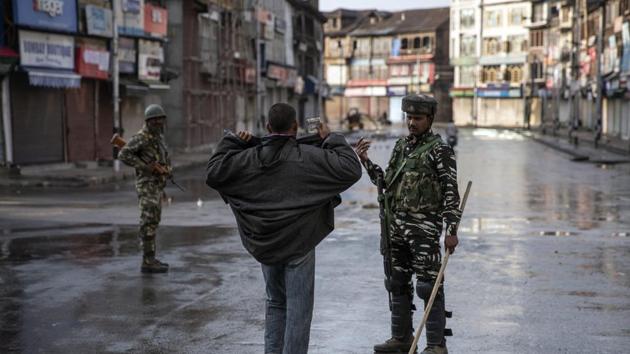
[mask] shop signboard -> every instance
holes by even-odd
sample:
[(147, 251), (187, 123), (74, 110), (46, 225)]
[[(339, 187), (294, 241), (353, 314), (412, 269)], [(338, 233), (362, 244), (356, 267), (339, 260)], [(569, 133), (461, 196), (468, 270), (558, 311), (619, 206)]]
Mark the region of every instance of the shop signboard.
[(407, 87), (405, 86), (388, 86), (387, 89), (387, 96), (403, 96), (407, 95)]
[(56, 34), (35, 32), (23, 30), (19, 30), (20, 61), (22, 66), (33, 67), (61, 69), (74, 69), (74, 37)]
[(522, 97), (522, 92), (520, 88), (477, 88), (477, 96), (485, 98), (517, 98)]
[(26, 26), (39, 29), (46, 29), (65, 32), (77, 32), (77, 4), (76, 0), (13, 0), (13, 14), (15, 23), (22, 26)]
[(345, 89), (344, 95), (347, 97), (383, 97), (387, 96), (387, 88), (384, 86), (371, 86), (369, 87), (349, 87)]
[(281, 34), (283, 34), (286, 32), (287, 24), (285, 20), (279, 17), (276, 17), (275, 20), (275, 31)]
[(283, 67), (278, 65), (273, 64), (269, 62), (268, 63), (268, 64), (266, 72), (266, 76), (271, 79), (275, 79), (276, 80), (281, 81), (285, 80), (287, 75), (286, 68)]
[(112, 10), (98, 6), (92, 5), (86, 5), (85, 8), (87, 31), (88, 35), (101, 36), (111, 38), (113, 35), (113, 23)]
[(138, 49), (138, 78), (143, 81), (151, 81), (155, 82), (160, 80), (162, 63), (164, 62), (164, 57), (163, 48), (160, 42), (140, 39)]
[(136, 49), (135, 40), (131, 38), (119, 38), (119, 72), (125, 74), (132, 74), (136, 72), (136, 67), (137, 53)]
[(110, 55), (105, 42), (94, 40), (82, 40), (77, 43), (77, 72), (83, 77), (99, 79), (108, 79), (109, 75)]
[(118, 30), (121, 35), (142, 36), (144, 35), (144, 0), (113, 0), (119, 2), (117, 17), (117, 22)]
[(148, 3), (145, 6), (144, 16), (145, 18), (145, 26), (144, 30), (147, 35), (155, 37), (162, 38), (166, 36), (167, 32), (168, 14), (167, 10), (161, 7)]
[(624, 22), (622, 27), (623, 55), (621, 70), (622, 72), (626, 73), (630, 72), (630, 22)]

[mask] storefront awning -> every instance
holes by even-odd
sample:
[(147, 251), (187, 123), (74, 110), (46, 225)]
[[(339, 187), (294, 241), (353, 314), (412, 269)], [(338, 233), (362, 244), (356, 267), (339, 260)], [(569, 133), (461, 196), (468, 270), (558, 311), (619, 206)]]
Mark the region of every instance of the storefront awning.
[(160, 81), (153, 81), (139, 80), (150, 89), (153, 90), (169, 90), (171, 86), (167, 84)]
[(141, 97), (147, 94), (150, 89), (140, 81), (127, 78), (121, 78), (119, 82), (120, 85), (123, 89), (122, 95), (126, 97), (128, 96), (137, 97)]
[(69, 70), (63, 70), (24, 68), (24, 70), (28, 73), (30, 85), (35, 86), (57, 88), (80, 88), (81, 80), (81, 76)]

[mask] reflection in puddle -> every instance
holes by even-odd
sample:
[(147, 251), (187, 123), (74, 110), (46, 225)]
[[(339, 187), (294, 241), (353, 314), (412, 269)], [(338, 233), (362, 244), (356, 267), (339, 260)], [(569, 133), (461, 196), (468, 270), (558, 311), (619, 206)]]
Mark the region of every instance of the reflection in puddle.
[[(86, 234), (54, 234), (60, 229), (51, 229), (49, 235), (23, 238), (8, 238), (0, 244), (0, 261), (19, 262), (52, 258), (67, 258), (77, 262), (81, 262), (108, 257), (115, 257), (139, 254), (139, 242), (136, 228), (122, 228), (113, 226), (111, 230), (102, 232)], [(160, 248), (165, 249), (184, 245), (197, 244), (201, 243), (209, 237), (218, 237), (236, 233), (232, 228), (210, 227), (182, 227), (162, 226), (158, 232), (158, 243)]]
[(475, 129), (472, 134), (473, 136), (482, 140), (513, 140), (520, 141), (526, 139), (522, 135), (513, 131), (508, 130), (488, 129)]
[(570, 236), (574, 236), (578, 234), (579, 233), (568, 231), (541, 231), (540, 234), (540, 236), (555, 236), (559, 237)]

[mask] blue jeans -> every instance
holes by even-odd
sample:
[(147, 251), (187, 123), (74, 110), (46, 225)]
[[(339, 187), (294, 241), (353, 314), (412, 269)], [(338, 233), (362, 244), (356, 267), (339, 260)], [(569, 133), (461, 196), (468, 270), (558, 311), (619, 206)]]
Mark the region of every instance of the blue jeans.
[(267, 299), (266, 304), (265, 347), (265, 354), (306, 354), (308, 350), (313, 307), (314, 293), (315, 249), (305, 256), (282, 265), (262, 265), (262, 271), (265, 279)]

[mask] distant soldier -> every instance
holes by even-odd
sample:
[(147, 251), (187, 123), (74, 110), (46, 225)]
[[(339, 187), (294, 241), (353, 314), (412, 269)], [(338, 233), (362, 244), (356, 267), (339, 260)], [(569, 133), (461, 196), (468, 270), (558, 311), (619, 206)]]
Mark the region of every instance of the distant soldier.
[(164, 187), (168, 178), (171, 174), (172, 170), (166, 146), (163, 139), (163, 133), (166, 117), (166, 113), (160, 105), (154, 104), (147, 106), (144, 113), (145, 123), (142, 129), (136, 134), (131, 139), (121, 150), (119, 154), (119, 159), (128, 165), (135, 168), (136, 178), (136, 188), (139, 200), (140, 216), (140, 226), (139, 237), (142, 243), (143, 257), (141, 268), (142, 273), (163, 273), (168, 271), (168, 264), (159, 261), (156, 257), (156, 247), (155, 242), (157, 229), (161, 218), (161, 205)]
[[(386, 286), (391, 295), (391, 324), (392, 338), (374, 347), (375, 353), (407, 353), (412, 345), (413, 337), (412, 318), (413, 308), (413, 289), (412, 274), (416, 274), (417, 281), (416, 288), (418, 295), (427, 304), (441, 264), (440, 239), (444, 221), (446, 225), (445, 247), (452, 252), (457, 245), (456, 226), (460, 218), (456, 163), (453, 150), (430, 130), (437, 110), (437, 101), (428, 95), (408, 95), (403, 99), (402, 110), (405, 114), (410, 135), (397, 141), (385, 173), (366, 156), (371, 142), (361, 139), (355, 149), (374, 184), (384, 178), (384, 194), (389, 210), (385, 210), (388, 225), (391, 260), (390, 274), (387, 278)], [(445, 320), (446, 314), (443, 287), (440, 287), (428, 318), (426, 332), (428, 346), (422, 354), (447, 354), (445, 337)]]

